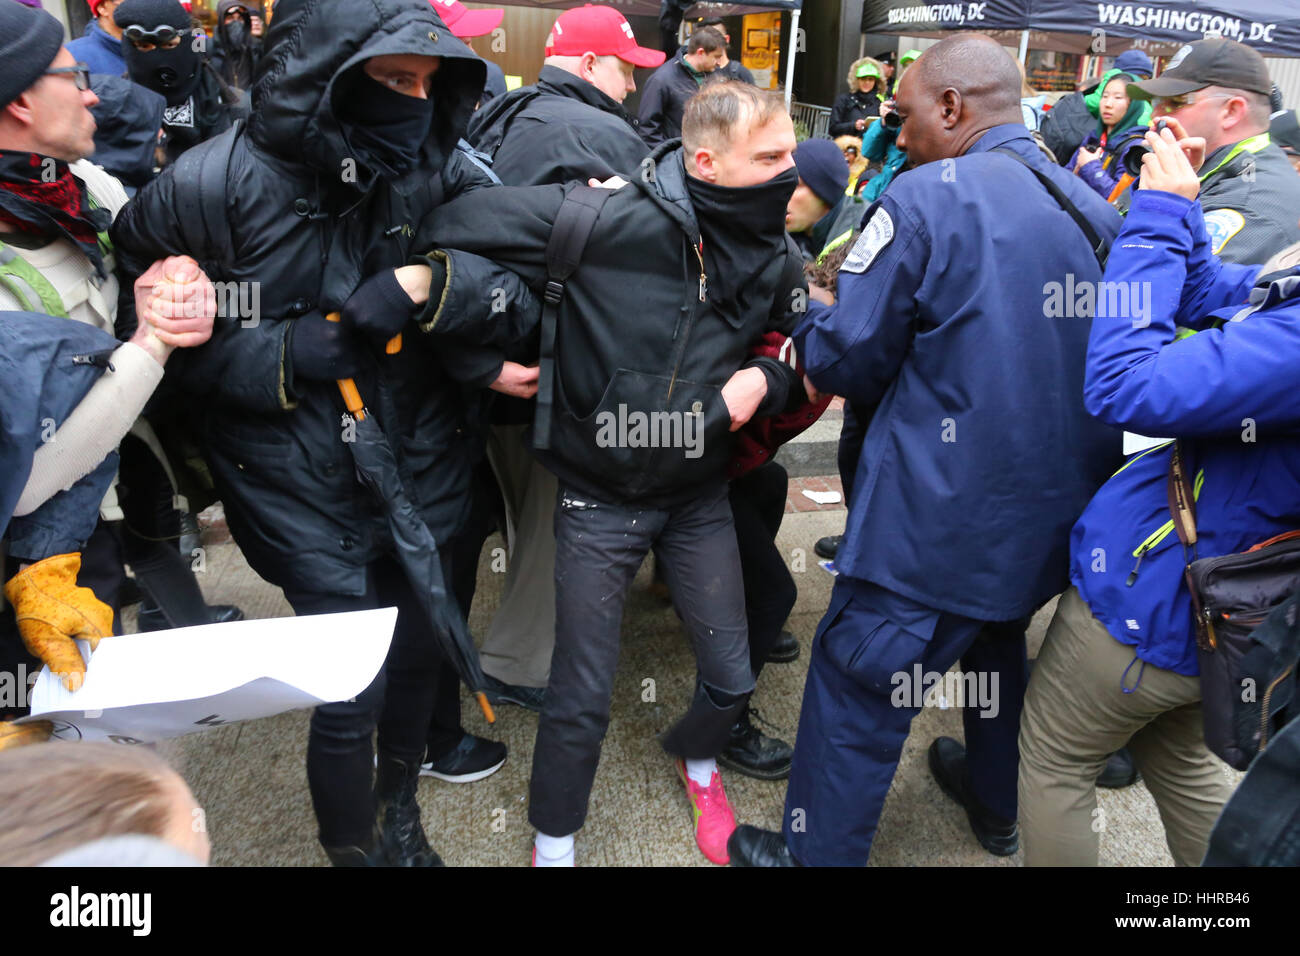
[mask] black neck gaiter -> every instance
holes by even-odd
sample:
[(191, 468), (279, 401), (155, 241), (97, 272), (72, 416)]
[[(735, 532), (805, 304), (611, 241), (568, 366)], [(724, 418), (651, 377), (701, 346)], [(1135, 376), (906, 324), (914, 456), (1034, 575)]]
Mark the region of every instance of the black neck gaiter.
[(747, 187), (725, 187), (686, 175), (687, 189), (700, 226), (705, 266), (708, 273), (708, 299), (733, 325), (740, 326), (749, 315), (751, 306), (770, 309), (770, 289), (762, 290), (754, 280), (785, 250), (785, 217), (787, 205), (799, 181), (797, 168), (793, 167), (762, 183)]
[(345, 126), (348, 139), (354, 150), (364, 151), (366, 157), (384, 167), (390, 174), (400, 174), (415, 168), (419, 162), (421, 151), (432, 127), (434, 108), (434, 100), (414, 97), (391, 90), (364, 73), (361, 79), (350, 87), (339, 111), (339, 120)]

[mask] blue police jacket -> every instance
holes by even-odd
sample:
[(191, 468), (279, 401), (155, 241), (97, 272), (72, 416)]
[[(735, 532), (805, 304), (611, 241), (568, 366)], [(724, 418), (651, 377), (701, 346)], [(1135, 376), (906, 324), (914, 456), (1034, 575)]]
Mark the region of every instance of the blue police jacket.
[(127, 71), (121, 48), (121, 41), (105, 31), (92, 19), (88, 24), (83, 36), (68, 43), (67, 48), (77, 61), (86, 64), (92, 73), (102, 73), (120, 77), (124, 75)]
[[(1138, 295), (1125, 309), (1118, 295), (1099, 297), (1089, 347), (1085, 394), (1088, 409), (1106, 422), (1149, 436), (1175, 436), (1183, 441), (1197, 501), (1198, 558), (1240, 552), (1279, 533), (1300, 528), (1300, 393), (1295, 364), (1300, 351), (1300, 268), (1266, 277), (1254, 288), (1259, 267), (1222, 263), (1212, 253), (1200, 204), (1170, 193), (1138, 190), (1106, 269), (1106, 281)], [(1094, 615), (1118, 641), (1133, 646), (1140, 660), (1186, 675), (1198, 674), (1191, 601), (1183, 577), (1185, 552), (1172, 524), (1166, 485), (1171, 448), (1167, 443), (1133, 456), (1097, 493), (1073, 529), (1071, 579)], [(1176, 324), (1199, 332), (1175, 340)]]
[(820, 390), (845, 396), (864, 417), (874, 408), (854, 477), (846, 532), (836, 559), (839, 572), (875, 583), (934, 608), (982, 620), (1011, 620), (1027, 615), (1067, 586), (1069, 530), (1097, 488), (1120, 461), (1121, 434), (1087, 415), (1083, 402), (1083, 379), (1090, 315), (1074, 315), (1054, 291), (1099, 280), (1102, 272), (1087, 238), (1034, 175), (1014, 159), (991, 151), (1004, 146), (1050, 177), (1105, 238), (1114, 238), (1121, 222), (1118, 213), (1074, 175), (1046, 159), (1021, 123), (994, 126), (959, 158), (932, 162), (900, 175), (866, 214), (864, 230), (839, 272), (837, 306), (812, 305), (794, 335), (807, 372)]

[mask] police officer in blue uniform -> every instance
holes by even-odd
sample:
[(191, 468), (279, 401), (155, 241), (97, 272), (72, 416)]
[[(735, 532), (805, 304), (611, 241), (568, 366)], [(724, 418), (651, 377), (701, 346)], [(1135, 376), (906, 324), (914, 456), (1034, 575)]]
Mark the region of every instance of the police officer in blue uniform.
[(817, 631), (802, 709), (781, 834), (741, 825), (728, 844), (733, 865), (864, 865), (912, 718), (937, 676), (959, 661), (967, 675), (964, 717), (969, 758), (954, 740), (931, 755), (939, 785), (965, 806), (977, 836), (994, 853), (1016, 852), (1017, 730), (1027, 671), (1023, 628), (1034, 611), (1067, 586), (1069, 527), (1120, 456), (1120, 435), (1086, 415), (1082, 379), (1092, 310), (1084, 289), (1095, 289), (1102, 272), (1093, 240), (1038, 176), (1044, 176), (1105, 246), (1119, 231), (1119, 215), (1081, 181), (1043, 157), (1021, 121), (1017, 64), (991, 38), (959, 33), (930, 48), (903, 77), (898, 93), (899, 141), (917, 167), (901, 176), (866, 215), (866, 226), (839, 273), (839, 306), (812, 305), (794, 337), (813, 384), (870, 413), (830, 606)]

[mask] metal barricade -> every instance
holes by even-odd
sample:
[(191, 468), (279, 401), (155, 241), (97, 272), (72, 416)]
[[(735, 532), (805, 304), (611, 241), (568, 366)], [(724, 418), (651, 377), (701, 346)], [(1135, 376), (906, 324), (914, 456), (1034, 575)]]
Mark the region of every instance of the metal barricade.
[(794, 101), (791, 105), (791, 116), (794, 123), (797, 140), (801, 141), (810, 138), (825, 138), (829, 136), (828, 131), (831, 111), (829, 108)]

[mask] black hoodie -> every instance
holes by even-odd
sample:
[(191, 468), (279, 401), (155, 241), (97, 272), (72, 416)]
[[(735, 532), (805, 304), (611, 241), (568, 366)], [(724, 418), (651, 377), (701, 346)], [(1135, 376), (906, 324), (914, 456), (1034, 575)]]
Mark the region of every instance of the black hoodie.
[[(253, 88), (254, 114), (230, 152), (225, 219), (230, 228), (228, 264), (199, 257), (212, 279), (246, 283), (260, 294), (260, 315), (219, 318), (210, 343), (172, 355), (167, 378), (184, 387), (205, 412), (204, 449), (236, 537), (255, 571), (279, 586), (356, 595), (364, 590), (365, 568), (385, 546), (383, 525), (367, 493), (356, 484), (348, 446), (339, 439), (342, 408), (334, 382), (294, 381), (286, 338), (299, 315), (338, 310), (364, 278), (407, 262), (415, 226), (445, 198), (491, 183), (487, 175), (455, 148), (484, 84), (484, 63), (448, 30), (427, 0), (279, 0)], [(412, 325), (399, 355), (365, 354), (357, 385), (394, 448), (409, 494), (439, 541), (457, 531), (466, 517), (465, 497), (479, 449), (458, 369), (443, 368), (439, 352)], [(362, 151), (353, 151), (336, 117), (334, 97), (343, 79), (373, 56), (404, 53), (441, 56), (433, 91), (435, 120), (421, 149), (423, 167), (392, 181), (381, 178)], [(161, 255), (195, 251), (194, 231), (184, 211), (194, 206), (198, 186), (168, 169), (121, 213), (112, 234), (132, 277)], [(483, 272), (487, 287), (515, 288), (516, 276)], [(193, 151), (232, 147), (223, 137)]]
[(592, 178), (604, 180), (613, 175), (635, 173), (650, 151), (636, 131), (636, 122), (619, 103), (588, 82), (554, 66), (543, 66), (536, 84), (497, 97), (478, 111), (470, 123), (470, 143), (493, 159), (493, 169), (506, 185), (522, 186)]

